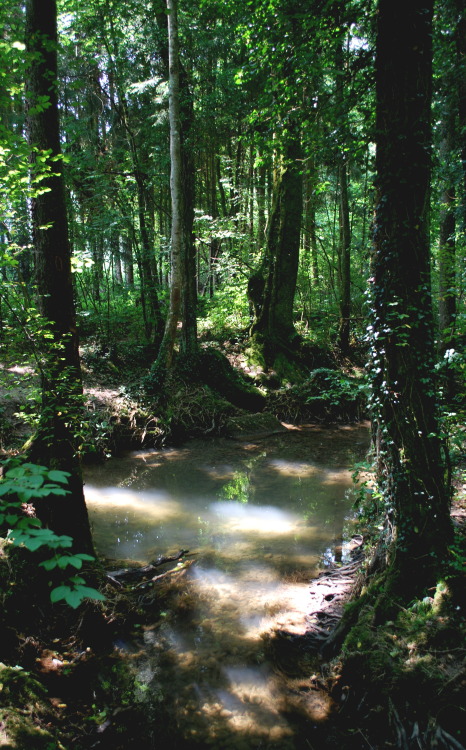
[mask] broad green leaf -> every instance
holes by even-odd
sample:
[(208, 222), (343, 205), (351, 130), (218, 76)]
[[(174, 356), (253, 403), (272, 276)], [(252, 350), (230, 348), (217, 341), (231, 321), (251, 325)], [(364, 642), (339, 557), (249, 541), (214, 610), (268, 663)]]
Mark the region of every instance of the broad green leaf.
[(50, 598), (53, 604), (54, 603), (63, 599), (64, 599), (71, 590), (69, 586), (62, 585), (52, 589), (50, 594)]
[(57, 567), (58, 563), (57, 559), (56, 558), (52, 558), (44, 561), (40, 563), (39, 562), (39, 566), (44, 568), (45, 570), (49, 571)]
[(84, 597), (78, 589), (73, 590), (69, 589), (67, 594), (64, 597), (67, 603), (75, 610), (81, 603)]
[(69, 476), (71, 476), (69, 472), (58, 470), (52, 470), (47, 473), (48, 479), (53, 482), (57, 482), (66, 483)]
[(96, 600), (105, 601), (106, 597), (101, 592), (94, 588), (85, 586), (78, 586), (79, 590), (83, 598), (87, 598)]

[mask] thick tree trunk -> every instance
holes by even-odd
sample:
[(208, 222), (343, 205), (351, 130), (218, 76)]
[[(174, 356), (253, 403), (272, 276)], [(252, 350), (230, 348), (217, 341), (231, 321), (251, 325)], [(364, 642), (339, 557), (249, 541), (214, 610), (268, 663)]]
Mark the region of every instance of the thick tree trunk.
[(254, 306), (258, 314), (251, 330), (251, 335), (260, 334), (270, 341), (287, 345), (296, 335), (293, 318), (293, 306), (298, 272), (303, 189), (300, 140), (297, 134), (287, 143), (281, 169), (280, 169), (274, 191), (273, 204), (269, 221), (266, 251), (261, 275), (264, 280), (263, 294), (254, 295)]
[(392, 0), (379, 0), (376, 67), (377, 110), (376, 201), (373, 268), (374, 302), (373, 321), (374, 425), (378, 432), (378, 483), (387, 503), (390, 526), (393, 530), (385, 592), (407, 601), (435, 584), (450, 542), (449, 491), (446, 481), (442, 442), (436, 417), (436, 398), (433, 371), (434, 355), (428, 236), (430, 164), (431, 40), (432, 0), (414, 0), (404, 8), (403, 23)]
[[(62, 169), (62, 161), (50, 162), (51, 172), (40, 184), (46, 189), (32, 199), (32, 218), (37, 287), (39, 298), (40, 312), (49, 323), (53, 337), (50, 348), (45, 357), (42, 372), (42, 406), (39, 426), (32, 443), (29, 456), (31, 460), (70, 472), (69, 488), (72, 493), (65, 498), (43, 499), (38, 507), (38, 513), (46, 524), (59, 534), (68, 534), (74, 538), (75, 548), (88, 552), (93, 550), (88, 517), (84, 500), (81, 470), (74, 431), (79, 420), (82, 407), (82, 386), (74, 305), (69, 243)], [(59, 125), (56, 84), (57, 76), (57, 37), (55, 0), (26, 0), (26, 43), (28, 55), (34, 60), (28, 71), (26, 92), (29, 141), (33, 151), (31, 170), (33, 176), (43, 168), (34, 158), (48, 152), (52, 158), (60, 155)]]

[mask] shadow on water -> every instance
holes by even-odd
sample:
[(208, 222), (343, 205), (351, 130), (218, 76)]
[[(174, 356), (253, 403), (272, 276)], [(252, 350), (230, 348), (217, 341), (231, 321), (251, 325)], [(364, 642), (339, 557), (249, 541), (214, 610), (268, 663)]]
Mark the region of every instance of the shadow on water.
[(305, 633), (309, 580), (316, 575), (324, 559), (331, 559), (335, 545), (340, 545), (351, 516), (351, 466), (366, 455), (369, 439), (367, 425), (342, 428), (306, 428), (259, 440), (222, 440), (194, 441), (178, 449), (135, 453), (88, 470), (86, 491), (98, 552), (112, 558), (144, 562), (180, 549), (189, 549), (195, 561), (173, 595), (166, 612), (159, 613), (153, 625), (144, 627), (130, 657), (137, 674), (136, 699), (151, 718), (146, 747), (194, 748), (207, 747), (236, 750), (312, 748), (312, 735), (333, 710), (330, 698), (313, 690), (308, 678), (313, 667), (304, 649), (294, 654), (287, 669), (286, 659), (274, 664), (268, 644), (273, 633), (284, 631), (289, 639)]

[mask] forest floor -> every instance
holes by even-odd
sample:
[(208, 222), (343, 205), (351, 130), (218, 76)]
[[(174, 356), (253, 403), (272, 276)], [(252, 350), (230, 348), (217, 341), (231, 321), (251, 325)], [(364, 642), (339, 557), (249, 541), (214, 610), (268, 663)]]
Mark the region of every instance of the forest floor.
[[(301, 677), (289, 689), (297, 695), (294, 721), (301, 740), (296, 750), (382, 748), (463, 750), (466, 746), (466, 608), (464, 563), (466, 558), (466, 466), (458, 465), (455, 471), (456, 494), (451, 514), (457, 535), (452, 552), (456, 566), (448, 580), (439, 583), (437, 589), (382, 626), (373, 623), (369, 613), (360, 617), (360, 627), (346, 637), (339, 655), (333, 658), (321, 656), (319, 639), (338, 621), (339, 613), (333, 608), (333, 622), (325, 619), (326, 606), (314, 603), (326, 586), (329, 603), (337, 591), (340, 606), (352, 591), (349, 581), (357, 580), (362, 559), (357, 559), (349, 575), (316, 580), (310, 590), (309, 611), (313, 610), (313, 630), (296, 640), (282, 632), (270, 646), (285, 672), (302, 668)], [(143, 704), (134, 699), (139, 685), (115, 645), (144, 620), (145, 614), (136, 606), (130, 591), (117, 591), (101, 570), (99, 581), (109, 598), (104, 606), (96, 603), (82, 606), (78, 616), (61, 606), (59, 615), (29, 598), (29, 582), (13, 576), (7, 557), (0, 551), (2, 605), (10, 612), (10, 620), (0, 620), (0, 748), (7, 750), (92, 750), (126, 750), (156, 747), (146, 743), (147, 721)], [(181, 429), (159, 418), (138, 395), (137, 386), (129, 389), (121, 384), (121, 373), (106, 361), (95, 373), (90, 366), (85, 373), (88, 425), (83, 453), (96, 459), (124, 448), (151, 445), (160, 447), (167, 440), (186, 437), (200, 405), (205, 408), (205, 393), (181, 384), (185, 401)], [(33, 429), (37, 382), (30, 367), (4, 366), (0, 373), (4, 386), (0, 401), (0, 448), (5, 458), (15, 454)], [(299, 416), (299, 401), (304, 391), (287, 389), (272, 392), (273, 409), (257, 419), (215, 397), (208, 402), (209, 412), (201, 418), (203, 434), (248, 429), (248, 425), (272, 433), (282, 416)], [(160, 610), (183, 581), (160, 588)], [(317, 422), (333, 415), (314, 400)], [(230, 353), (235, 365), (242, 365), (240, 351)], [(163, 725), (163, 714), (155, 718)]]

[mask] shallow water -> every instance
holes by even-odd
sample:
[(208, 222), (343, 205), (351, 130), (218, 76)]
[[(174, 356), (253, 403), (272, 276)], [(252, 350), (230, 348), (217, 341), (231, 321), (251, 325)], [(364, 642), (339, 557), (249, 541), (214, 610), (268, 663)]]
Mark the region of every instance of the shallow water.
[[(186, 548), (194, 561), (161, 626), (145, 628), (141, 636), (143, 653), (135, 658), (140, 688), (137, 699), (147, 704), (148, 710), (166, 711), (170, 726), (170, 744), (172, 748), (201, 747), (242, 749), (305, 747), (301, 732), (290, 715), (290, 684), (286, 690), (267, 647), (271, 633), (281, 629), (292, 635), (305, 632), (309, 581), (335, 554), (335, 549), (351, 531), (351, 466), (365, 456), (369, 440), (367, 425), (335, 428), (300, 428), (262, 439), (242, 440), (194, 440), (180, 448), (133, 453), (86, 471), (86, 496), (98, 552), (112, 558), (143, 562)], [(307, 711), (306, 722), (319, 721), (326, 709), (322, 702)]]

